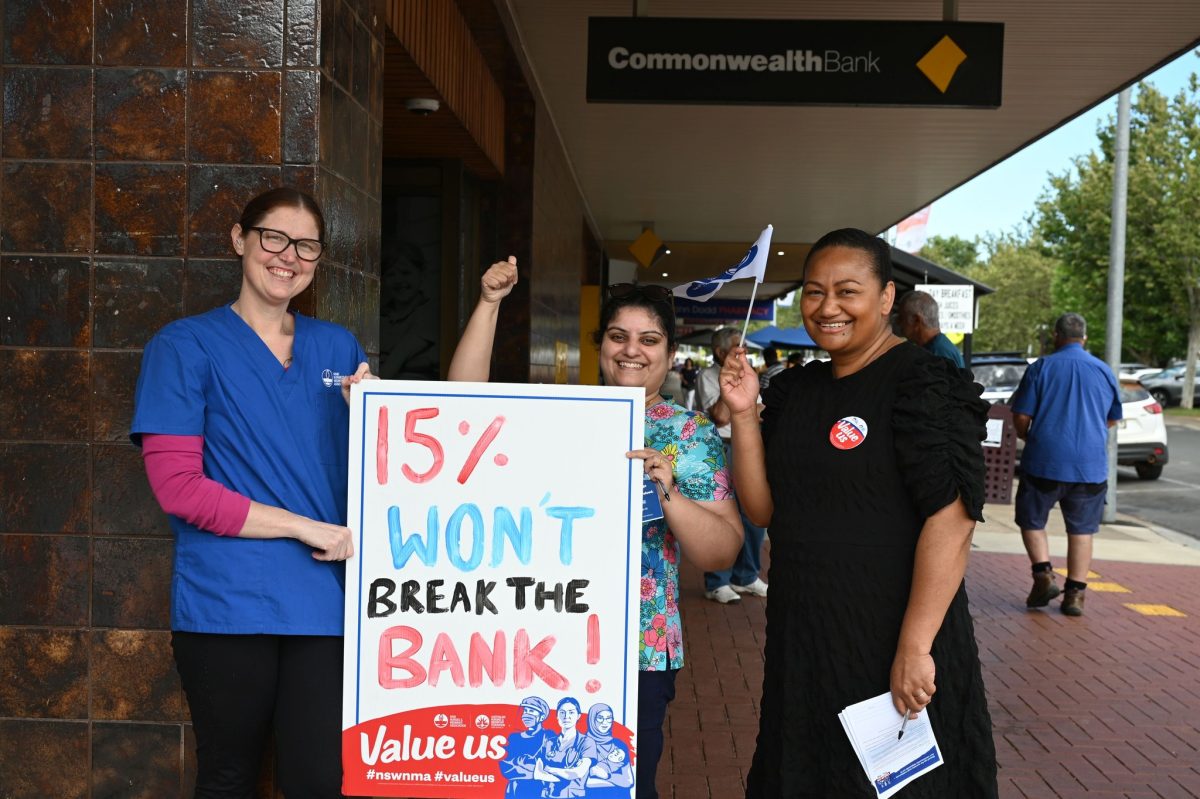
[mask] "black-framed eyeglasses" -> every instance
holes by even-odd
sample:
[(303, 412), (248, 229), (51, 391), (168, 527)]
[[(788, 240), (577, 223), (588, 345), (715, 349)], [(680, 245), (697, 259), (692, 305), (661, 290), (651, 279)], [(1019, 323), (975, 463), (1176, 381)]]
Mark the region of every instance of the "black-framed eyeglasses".
[(673, 305), (671, 289), (655, 284), (641, 284), (624, 282), (608, 285), (608, 293), (611, 298), (622, 298), (634, 295), (639, 295), (653, 302), (664, 302)]
[(263, 227), (250, 227), (249, 230), (257, 231), (260, 235), (261, 246), (265, 251), (278, 254), (284, 252), (289, 246), (294, 245), (297, 256), (302, 260), (309, 261), (315, 261), (320, 258), (324, 247), (323, 242), (315, 239), (295, 239), (280, 231)]

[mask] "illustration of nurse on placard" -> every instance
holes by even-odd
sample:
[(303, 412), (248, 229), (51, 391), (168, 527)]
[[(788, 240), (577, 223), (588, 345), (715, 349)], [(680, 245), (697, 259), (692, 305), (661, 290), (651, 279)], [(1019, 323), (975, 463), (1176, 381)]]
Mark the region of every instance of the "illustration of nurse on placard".
[(628, 799), (635, 782), (635, 773), (628, 743), (613, 736), (615, 717), (612, 707), (605, 703), (596, 703), (588, 710), (586, 734), (577, 729), (582, 707), (574, 697), (564, 697), (558, 704), (556, 713), (560, 734), (544, 727), (543, 723), (549, 715), (549, 705), (541, 697), (529, 696), (520, 703), (524, 730), (508, 735), (505, 758), (500, 761), (501, 774), (509, 781), (504, 796), (516, 799), (537, 799), (567, 797), (585, 797), (589, 799)]
[(634, 782), (634, 773), (628, 748), (624, 742), (613, 737), (614, 712), (608, 704), (596, 703), (588, 711), (587, 732), (582, 755), (592, 762), (585, 783), (585, 796), (589, 799), (627, 799)]
[(559, 701), (556, 712), (561, 734), (549, 738), (543, 745), (535, 760), (534, 777), (543, 783), (543, 797), (550, 799), (560, 799), (584, 796), (584, 784), (592, 762), (582, 755), (586, 738), (577, 730), (577, 723), (581, 713), (581, 707), (577, 699), (568, 696)]
[(522, 722), (526, 729), (508, 735), (505, 757), (500, 761), (501, 774), (509, 781), (504, 796), (510, 799), (541, 799), (543, 783), (533, 778), (537, 754), (546, 741), (554, 737), (554, 733), (542, 725), (549, 715), (549, 704), (539, 696), (528, 696), (520, 704)]

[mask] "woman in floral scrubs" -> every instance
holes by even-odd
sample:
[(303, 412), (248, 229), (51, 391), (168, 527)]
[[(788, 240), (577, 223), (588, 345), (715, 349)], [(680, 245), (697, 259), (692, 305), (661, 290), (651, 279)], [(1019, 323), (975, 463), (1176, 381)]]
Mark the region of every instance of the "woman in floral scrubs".
[[(658, 799), (655, 777), (663, 746), (662, 730), (668, 704), (675, 698), (675, 678), (684, 661), (681, 619), (678, 606), (679, 586), (678, 566), (681, 552), (700, 570), (716, 571), (730, 567), (743, 545), (742, 526), (726, 465), (723, 445), (709, 417), (664, 399), (660, 391), (677, 349), (672, 294), (661, 286), (622, 283), (609, 286), (594, 339), (599, 351), (601, 371), (607, 385), (644, 388), (645, 394), (645, 448), (627, 453), (628, 457), (642, 460), (645, 471), (671, 498), (661, 503), (664, 517), (643, 523), (641, 554), (641, 620), (639, 634), (639, 674), (636, 779), (636, 799)], [(476, 342), (470, 350), (490, 354), (491, 341)], [(602, 780), (610, 773), (606, 765), (603, 772), (588, 775)]]
[(600, 366), (607, 385), (644, 387), (646, 397), (645, 448), (628, 454), (643, 460), (646, 473), (660, 484), (671, 500), (662, 502), (664, 518), (643, 523), (642, 551), (639, 701), (636, 779), (637, 799), (657, 799), (655, 776), (663, 745), (662, 728), (668, 703), (674, 698), (675, 676), (683, 664), (682, 628), (678, 605), (679, 588), (678, 567), (681, 550), (701, 570), (719, 570), (731, 565), (742, 545), (742, 529), (725, 462), (722, 442), (708, 417), (664, 399), (659, 392), (676, 350), (672, 295), (664, 288), (651, 285), (618, 284), (609, 287), (609, 297), (602, 308), (596, 340), (600, 350)]

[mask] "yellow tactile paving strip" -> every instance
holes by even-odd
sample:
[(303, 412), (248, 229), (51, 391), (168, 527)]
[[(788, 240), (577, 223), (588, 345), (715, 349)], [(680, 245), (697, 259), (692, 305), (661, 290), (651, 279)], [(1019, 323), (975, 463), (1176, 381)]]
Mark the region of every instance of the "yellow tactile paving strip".
[[(1187, 618), (1186, 614), (1168, 605), (1139, 603), (1123, 603), (1124, 606), (1142, 615)], [(1089, 570), (1087, 590), (1097, 592), (1126, 593), (1133, 593), (1131, 590), (1116, 582), (1106, 582), (1100, 581), (1101, 574)], [(1066, 578), (1068, 571), (1064, 568), (1055, 568), (1055, 572)]]
[[(1087, 577), (1088, 580), (1098, 580), (1102, 576), (1097, 573), (1089, 570)], [(1055, 568), (1054, 571), (1065, 578), (1069, 575), (1066, 568)], [(1089, 581), (1089, 589), (1091, 584)]]
[(1181, 617), (1186, 618), (1186, 614), (1167, 605), (1155, 604), (1124, 603), (1125, 607), (1129, 608), (1142, 615), (1151, 616)]

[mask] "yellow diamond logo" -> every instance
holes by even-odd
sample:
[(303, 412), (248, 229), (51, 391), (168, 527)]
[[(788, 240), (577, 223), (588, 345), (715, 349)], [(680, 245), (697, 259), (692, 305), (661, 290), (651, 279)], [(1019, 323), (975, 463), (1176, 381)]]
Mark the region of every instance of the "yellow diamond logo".
[(944, 36), (939, 42), (917, 62), (916, 66), (941, 92), (945, 93), (958, 68), (967, 56), (949, 36)]
[(663, 243), (651, 229), (646, 229), (629, 247), (629, 251), (633, 254), (638, 263), (648, 268), (653, 261), (656, 253)]

